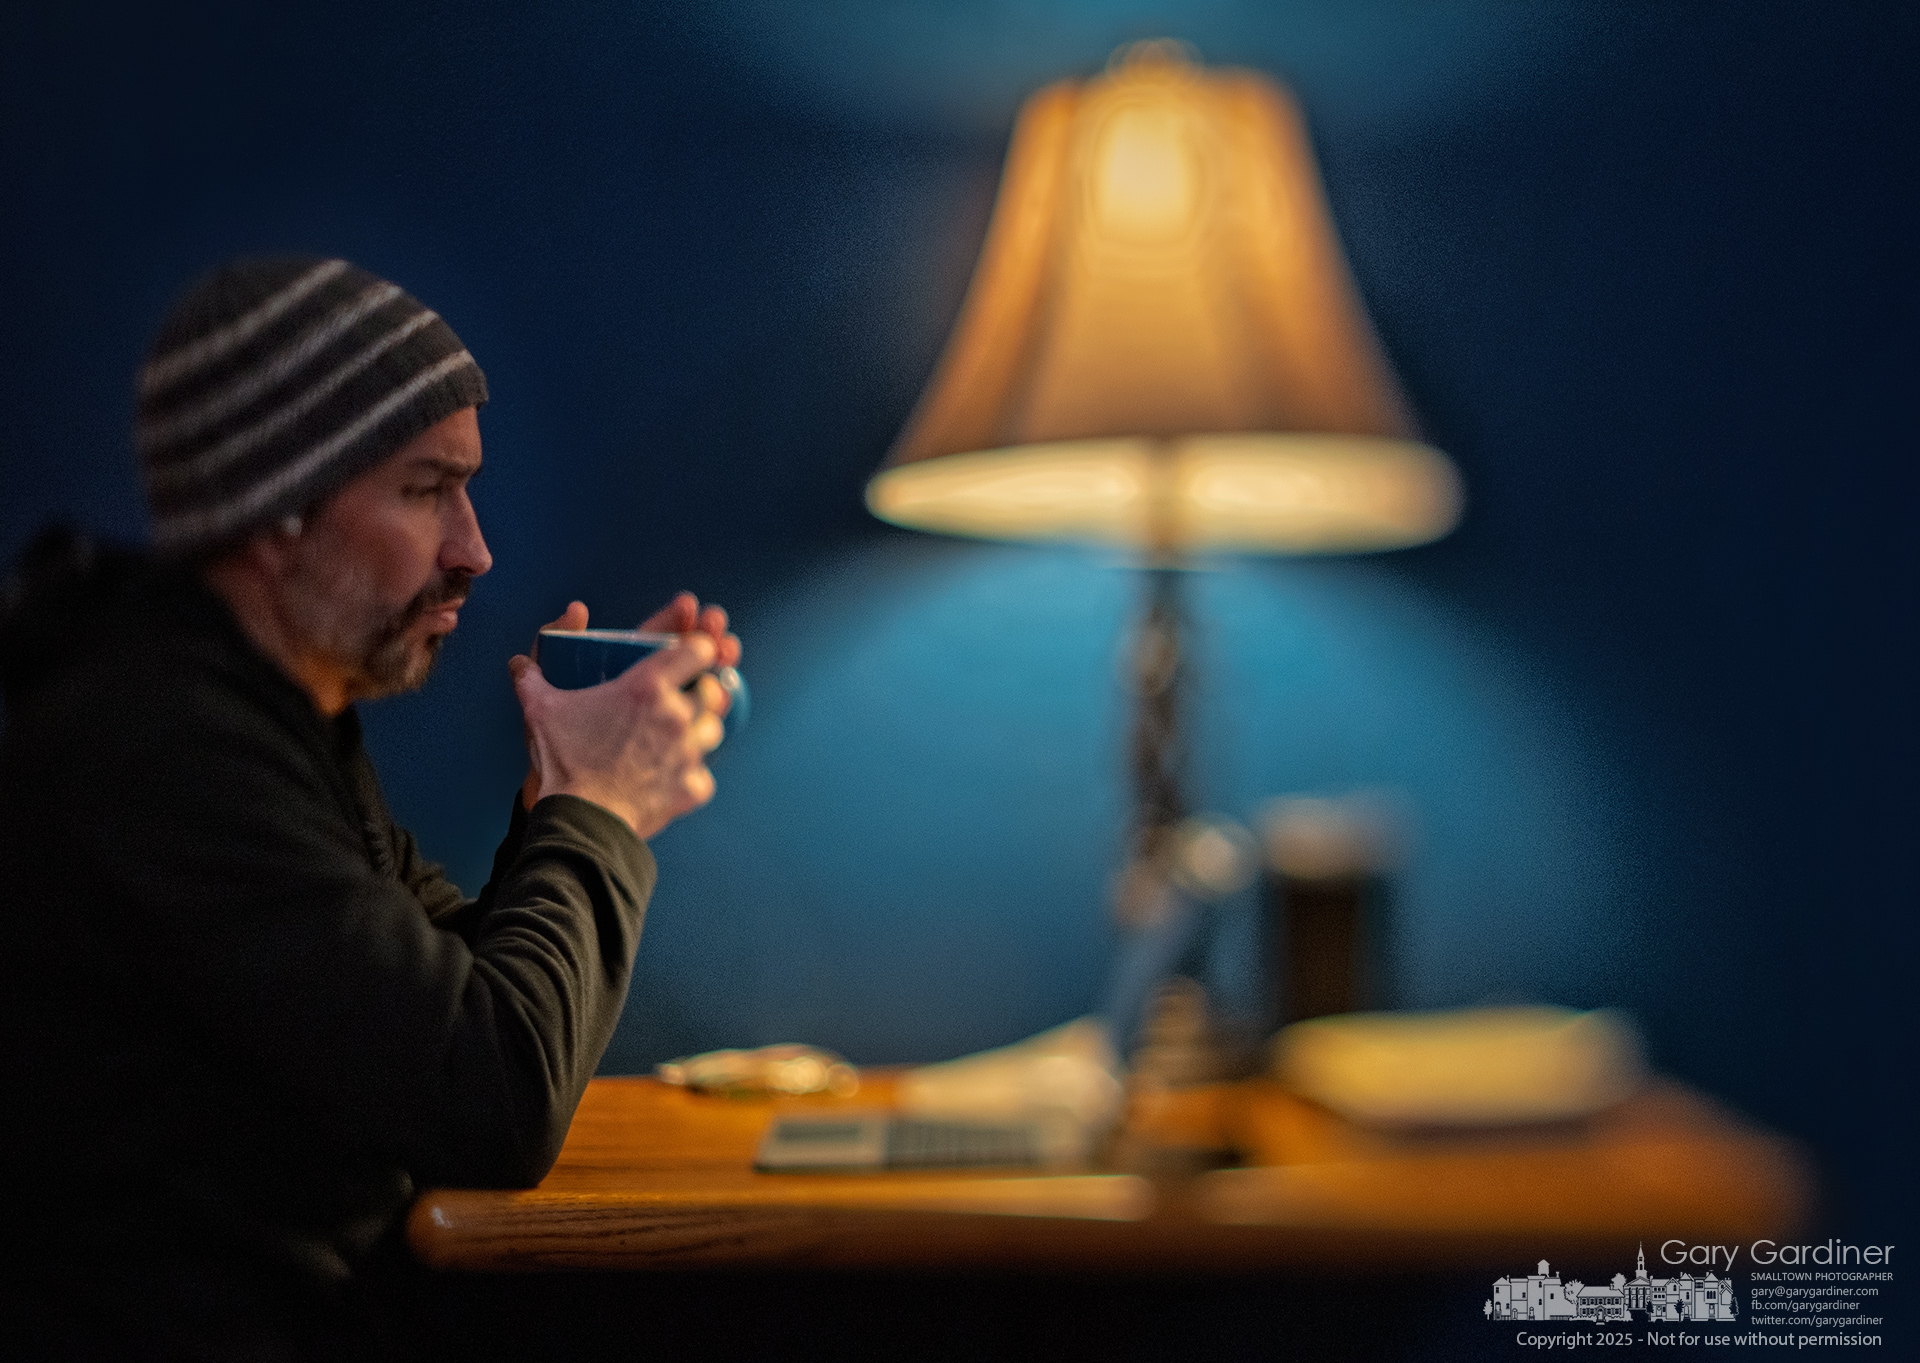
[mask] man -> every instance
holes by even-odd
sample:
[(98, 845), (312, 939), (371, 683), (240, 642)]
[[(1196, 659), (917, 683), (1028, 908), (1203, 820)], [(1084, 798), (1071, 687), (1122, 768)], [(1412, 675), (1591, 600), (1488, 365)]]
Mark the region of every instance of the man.
[[(7, 723), (0, 751), (0, 882), (8, 949), (0, 966), (12, 1243), (34, 1254), (0, 1334), (60, 1356), (203, 1358), (369, 1357), (383, 1333), (360, 1282), (396, 1246), (398, 1221), (417, 1186), (530, 1186), (548, 1170), (620, 1011), (655, 870), (644, 839), (713, 795), (704, 757), (719, 742), (726, 698), (707, 671), (739, 657), (723, 612), (682, 595), (646, 624), (684, 637), (602, 687), (560, 692), (523, 656), (510, 661), (531, 760), (486, 889), (467, 900), (388, 815), (352, 706), (422, 684), (473, 583), (492, 564), (466, 490), (481, 464), (482, 372), (446, 324), (400, 289), (340, 260), (239, 261), (198, 284), (171, 312), (140, 375), (138, 428), (157, 553), (142, 557), (49, 538), (30, 553), (0, 629)], [(587, 610), (575, 601), (556, 624), (585, 627)]]

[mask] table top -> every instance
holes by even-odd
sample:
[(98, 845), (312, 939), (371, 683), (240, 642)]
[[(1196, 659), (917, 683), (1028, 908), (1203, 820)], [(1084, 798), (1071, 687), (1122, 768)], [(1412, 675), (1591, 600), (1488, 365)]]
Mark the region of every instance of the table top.
[[(891, 1077), (869, 1074), (853, 1098), (740, 1099), (694, 1093), (647, 1078), (600, 1078), (590, 1084), (553, 1171), (530, 1191), (430, 1189), (412, 1207), (407, 1232), (415, 1254), (432, 1267), (483, 1271), (719, 1269), (930, 1269), (1157, 1273), (1383, 1268), (1419, 1270), (1497, 1266), (1508, 1272), (1576, 1252), (1631, 1256), (1639, 1242), (1729, 1243), (1791, 1234), (1812, 1212), (1811, 1165), (1794, 1144), (1746, 1124), (1709, 1100), (1672, 1083), (1656, 1083), (1612, 1110), (1583, 1122), (1529, 1130), (1413, 1135), (1364, 1130), (1263, 1080), (1172, 1090), (1137, 1108), (1126, 1172), (896, 1171), (850, 1173), (757, 1173), (750, 1167), (759, 1140), (775, 1114), (888, 1105)], [(1237, 1167), (1206, 1169), (1207, 1152), (1233, 1151)]]

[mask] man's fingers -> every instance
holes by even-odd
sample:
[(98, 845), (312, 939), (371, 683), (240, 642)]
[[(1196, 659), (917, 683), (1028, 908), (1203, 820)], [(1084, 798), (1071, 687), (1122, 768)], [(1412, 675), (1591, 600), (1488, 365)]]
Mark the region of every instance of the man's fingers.
[(690, 802), (689, 809), (706, 805), (712, 798), (716, 790), (716, 783), (710, 771), (703, 763), (689, 769), (683, 780), (683, 787)]
[(640, 626), (641, 630), (680, 634), (699, 633), (709, 636), (716, 645), (716, 665), (737, 665), (741, 652), (740, 640), (728, 632), (729, 617), (725, 609), (716, 605), (701, 607), (696, 597), (690, 592), (682, 592)]
[(508, 665), (516, 693), (524, 709), (531, 700), (541, 694), (554, 689), (545, 680), (541, 670), (533, 659), (525, 655), (515, 655), (509, 659)]
[(701, 610), (697, 623), (697, 629), (713, 638), (718, 646), (717, 664), (729, 666), (737, 665), (741, 652), (740, 640), (728, 631), (729, 616), (725, 609), (716, 605), (710, 605)]
[(708, 713), (723, 716), (731, 709), (732, 696), (712, 673), (701, 673), (694, 682), (695, 694), (701, 709)]
[(561, 617), (542, 627), (543, 629), (576, 631), (587, 628), (589, 616), (588, 608), (581, 602), (576, 600), (569, 603)]
[(710, 752), (719, 746), (724, 737), (724, 726), (721, 717), (712, 711), (703, 711), (694, 717), (688, 728), (688, 735), (696, 750), (703, 754)]
[(667, 605), (646, 620), (640, 627), (643, 631), (685, 633), (694, 629), (699, 616), (698, 600), (691, 592), (680, 592)]

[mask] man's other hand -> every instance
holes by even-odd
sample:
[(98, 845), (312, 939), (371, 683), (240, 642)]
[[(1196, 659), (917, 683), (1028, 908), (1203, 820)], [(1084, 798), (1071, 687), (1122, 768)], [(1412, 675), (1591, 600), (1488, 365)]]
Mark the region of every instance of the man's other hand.
[[(713, 797), (714, 783), (704, 759), (720, 741), (730, 698), (708, 670), (736, 663), (742, 653), (739, 640), (727, 631), (726, 611), (713, 605), (702, 609), (693, 594), (682, 593), (640, 627), (645, 630), (681, 634), (682, 639), (640, 661), (615, 680), (572, 692), (549, 686), (531, 658), (517, 654), (509, 663), (525, 719), (530, 765), (521, 798), (528, 809), (545, 794), (574, 794), (611, 810), (644, 839)], [(546, 629), (586, 629), (588, 609), (576, 600)]]

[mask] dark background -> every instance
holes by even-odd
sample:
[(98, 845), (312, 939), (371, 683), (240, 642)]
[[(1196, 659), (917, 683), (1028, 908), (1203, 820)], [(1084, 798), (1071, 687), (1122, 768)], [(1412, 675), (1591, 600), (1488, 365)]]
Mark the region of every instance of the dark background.
[[(1272, 794), (1383, 789), (1411, 828), (1393, 950), (1400, 1003), (1521, 999), (1630, 1008), (1657, 1063), (1812, 1146), (1830, 1190), (1823, 1231), (1896, 1243), (1910, 1220), (1911, 930), (1914, 268), (1911, 9), (1903, 5), (1077, 4), (741, 4), (688, 9), (639, 5), (11, 6), (0, 37), (0, 556), (57, 513), (126, 539), (144, 534), (130, 429), (132, 369), (167, 303), (192, 277), (232, 254), (286, 249), (342, 254), (398, 281), (449, 318), (489, 372), (488, 468), (474, 493), (497, 560), (428, 690), (367, 715), (394, 806), (460, 878), (478, 885), (522, 762), (502, 659), (575, 594), (617, 625), (687, 585), (736, 609), (758, 702), (754, 724), (716, 758), (721, 799), (657, 841), (664, 872), (613, 1072), (707, 1046), (809, 1039), (870, 1063), (938, 1058), (1010, 1040), (1100, 1006), (1113, 941), (1101, 896), (1121, 850), (1123, 698), (1114, 666), (1135, 589), (1124, 568), (1080, 554), (934, 541), (873, 522), (859, 497), (927, 377), (967, 284), (1018, 100), (1048, 79), (1096, 72), (1115, 43), (1168, 33), (1287, 81), (1303, 102), (1356, 277), (1429, 435), (1461, 466), (1471, 502), (1461, 529), (1433, 547), (1361, 561), (1229, 564), (1200, 578), (1200, 799), (1245, 820)], [(1249, 987), (1231, 930), (1216, 961), (1224, 996)]]

